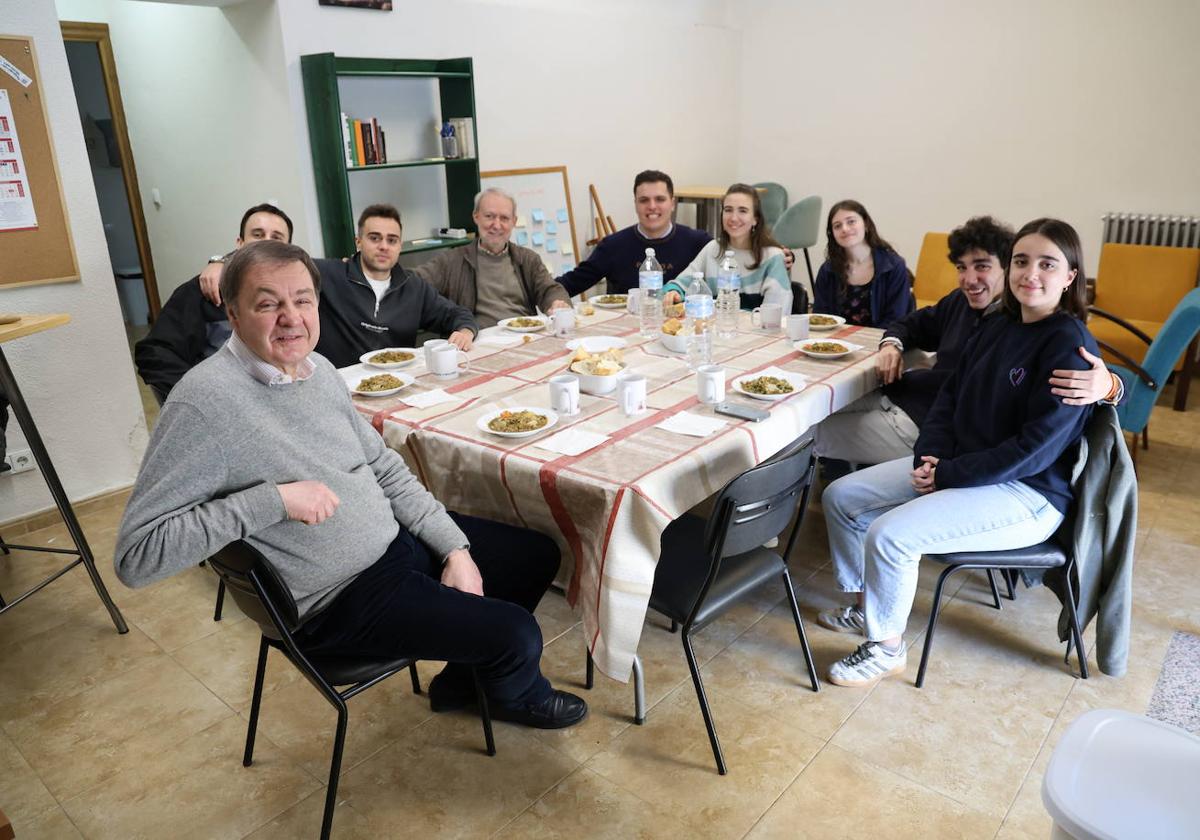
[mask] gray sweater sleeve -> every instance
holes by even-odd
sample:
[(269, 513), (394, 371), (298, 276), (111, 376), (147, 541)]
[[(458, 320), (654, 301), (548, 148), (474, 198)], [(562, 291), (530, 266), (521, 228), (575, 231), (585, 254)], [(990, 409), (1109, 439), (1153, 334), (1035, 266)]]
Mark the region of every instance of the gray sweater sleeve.
[(395, 517), (406, 529), (427, 546), (435, 557), (442, 560), (452, 550), (469, 545), (468, 539), (447, 513), (445, 508), (420, 482), (410, 471), (400, 455), (386, 446), (382, 437), (352, 405), (347, 394), (345, 403), (362, 444), (366, 462), (375, 475), (380, 486), (391, 504)]
[(201, 562), (226, 545), (286, 519), (286, 509), (274, 483), (259, 483), (231, 492), (220, 492), (227, 475), (225, 453), (200, 411), (185, 402), (167, 402), (153, 436), (119, 530), (114, 556), (115, 572), (126, 586), (142, 587)]

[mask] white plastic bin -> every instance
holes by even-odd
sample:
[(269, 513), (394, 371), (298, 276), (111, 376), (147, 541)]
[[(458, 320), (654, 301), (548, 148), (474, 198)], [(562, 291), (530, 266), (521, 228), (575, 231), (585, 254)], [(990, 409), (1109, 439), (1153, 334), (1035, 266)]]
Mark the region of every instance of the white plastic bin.
[(1054, 750), (1042, 784), (1042, 801), (1055, 822), (1053, 837), (1080, 840), (1150, 840), (1200, 837), (1200, 738), (1169, 724), (1120, 710), (1092, 710), (1080, 716), (1070, 726)]

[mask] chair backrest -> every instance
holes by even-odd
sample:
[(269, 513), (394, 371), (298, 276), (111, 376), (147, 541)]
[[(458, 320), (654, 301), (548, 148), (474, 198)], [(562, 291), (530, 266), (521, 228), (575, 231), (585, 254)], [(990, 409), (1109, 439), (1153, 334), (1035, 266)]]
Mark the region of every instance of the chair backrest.
[[(706, 551), (714, 561), (746, 552), (780, 535), (802, 504), (806, 504), (813, 473), (812, 440), (805, 439), (731, 480), (718, 494), (706, 530)], [(710, 576), (715, 575), (716, 562)]]
[[(225, 583), (227, 589), (242, 612), (257, 623), (265, 636), (280, 641), (286, 632), (290, 633), (299, 626), (298, 609), (295, 601), (274, 570), (258, 550), (244, 541), (240, 540), (229, 544), (208, 559), (208, 564)], [(279, 626), (263, 598), (264, 593), (285, 627)]]
[(1176, 362), (1189, 344), (1200, 332), (1200, 289), (1192, 289), (1177, 304), (1152, 342), (1142, 363), (1143, 368), (1160, 387), (1152, 389), (1139, 378), (1127, 376), (1126, 384), (1132, 383), (1132, 387), (1119, 407), (1122, 428), (1132, 432), (1139, 432), (1144, 428), (1152, 409)]
[(760, 190), (760, 199), (765, 220), (772, 230), (787, 207), (787, 189), (780, 184), (773, 182), (759, 182), (751, 185)]
[(787, 208), (773, 226), (774, 237), (784, 246), (793, 249), (809, 248), (816, 245), (821, 227), (821, 213), (822, 201), (820, 196), (812, 195), (804, 198)]
[(1193, 248), (1105, 243), (1102, 248), (1095, 286), (1095, 306), (1123, 318), (1163, 323), (1179, 301), (1195, 287), (1200, 276), (1200, 248)]
[(913, 292), (919, 306), (925, 306), (934, 303), (958, 287), (957, 268), (948, 260), (948, 233), (936, 232), (927, 232), (924, 237), (918, 260), (913, 282)]

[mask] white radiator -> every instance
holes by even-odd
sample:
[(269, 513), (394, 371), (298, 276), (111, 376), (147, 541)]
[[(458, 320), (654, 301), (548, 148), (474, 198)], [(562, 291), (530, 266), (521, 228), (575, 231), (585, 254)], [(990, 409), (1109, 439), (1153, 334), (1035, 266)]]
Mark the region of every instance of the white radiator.
[(1113, 243), (1194, 248), (1200, 247), (1200, 218), (1192, 217), (1123, 213), (1108, 213), (1102, 216), (1104, 243)]

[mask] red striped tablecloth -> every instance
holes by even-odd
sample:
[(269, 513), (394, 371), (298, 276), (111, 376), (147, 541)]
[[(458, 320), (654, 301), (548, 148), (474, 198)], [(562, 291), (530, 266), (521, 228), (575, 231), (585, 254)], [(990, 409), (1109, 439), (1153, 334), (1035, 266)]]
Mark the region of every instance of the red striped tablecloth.
[[(673, 413), (684, 411), (713, 416), (712, 409), (697, 402), (695, 380), (683, 357), (638, 336), (636, 319), (622, 312), (599, 311), (581, 320), (577, 335), (619, 335), (630, 341), (624, 355), (627, 367), (647, 376), (649, 410), (640, 417), (625, 417), (610, 396), (582, 395), (580, 414), (561, 418), (554, 430), (529, 439), (504, 439), (479, 431), (475, 422), (486, 410), (509, 406), (549, 407), (548, 377), (565, 371), (570, 355), (564, 340), (546, 335), (512, 347), (478, 346), (470, 352), (470, 370), (446, 385), (416, 366), (417, 383), (394, 398), (355, 400), (390, 446), (402, 454), (430, 491), (452, 510), (528, 527), (551, 535), (564, 551), (563, 582), (570, 602), (580, 612), (597, 667), (614, 678), (627, 680), (645, 619), (662, 532), (670, 521), (717, 492), (729, 480), (778, 451), (823, 418), (877, 387), (874, 358), (881, 330), (847, 327), (826, 336), (862, 344), (864, 349), (837, 360), (814, 360), (796, 352), (782, 334), (751, 329), (746, 312), (736, 339), (716, 341), (713, 360), (726, 368), (727, 387), (739, 375), (772, 366), (803, 373), (810, 381), (802, 391), (777, 403), (756, 401), (729, 390), (728, 400), (770, 410), (770, 420), (752, 423), (722, 416), (729, 424), (704, 439), (653, 428)], [(576, 457), (539, 449), (538, 440), (575, 425), (610, 436), (606, 442)], [(403, 394), (442, 387), (457, 399), (421, 410), (399, 401)]]

